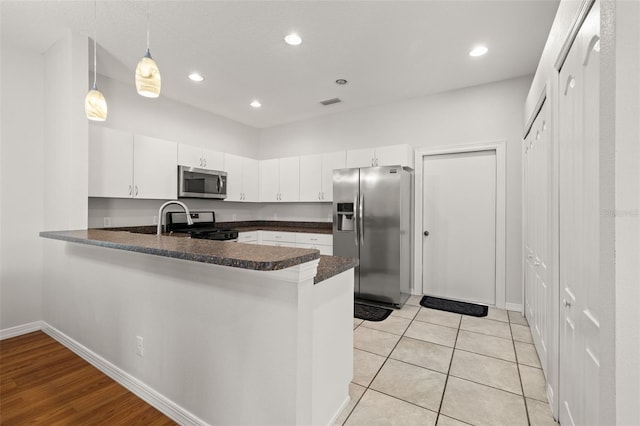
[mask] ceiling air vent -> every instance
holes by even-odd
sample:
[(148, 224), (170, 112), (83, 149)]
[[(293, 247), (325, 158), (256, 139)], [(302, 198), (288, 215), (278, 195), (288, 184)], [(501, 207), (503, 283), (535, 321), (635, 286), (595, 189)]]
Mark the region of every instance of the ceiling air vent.
[(342, 102), (339, 98), (331, 98), (333, 99), (329, 99), (321, 101), (320, 103), (325, 106)]

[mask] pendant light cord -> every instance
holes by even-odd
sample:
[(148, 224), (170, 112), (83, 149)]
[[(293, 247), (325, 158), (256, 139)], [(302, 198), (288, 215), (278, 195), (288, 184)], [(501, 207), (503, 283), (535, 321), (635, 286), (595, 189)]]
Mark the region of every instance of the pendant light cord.
[(150, 4), (148, 0), (147, 3), (147, 46), (147, 50), (149, 50), (150, 46)]
[(94, 80), (93, 85), (94, 89), (96, 87), (97, 79), (97, 41), (96, 43), (97, 35), (97, 0), (95, 0), (94, 3)]

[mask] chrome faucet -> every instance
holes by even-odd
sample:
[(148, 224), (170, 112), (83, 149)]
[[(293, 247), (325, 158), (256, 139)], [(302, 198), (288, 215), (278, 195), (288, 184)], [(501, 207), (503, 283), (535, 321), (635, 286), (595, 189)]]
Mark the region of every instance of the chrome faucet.
[[(187, 222), (189, 225), (193, 225), (193, 220), (191, 219), (191, 215), (189, 210), (187, 206), (182, 202), (175, 200), (171, 200), (166, 202), (159, 208), (158, 215), (157, 234), (158, 236), (162, 234), (162, 227), (163, 211), (168, 205), (175, 204), (181, 206), (185, 211)], [(165, 225), (166, 227), (166, 222)]]

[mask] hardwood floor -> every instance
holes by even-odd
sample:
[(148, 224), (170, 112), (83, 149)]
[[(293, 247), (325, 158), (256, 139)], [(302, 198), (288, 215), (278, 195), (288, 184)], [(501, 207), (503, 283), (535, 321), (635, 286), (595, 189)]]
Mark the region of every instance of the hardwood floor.
[(22, 425), (26, 424), (95, 425), (99, 424), (118, 425), (175, 425), (173, 421), (101, 372), (68, 349), (44, 333), (40, 331), (0, 341), (0, 425)]

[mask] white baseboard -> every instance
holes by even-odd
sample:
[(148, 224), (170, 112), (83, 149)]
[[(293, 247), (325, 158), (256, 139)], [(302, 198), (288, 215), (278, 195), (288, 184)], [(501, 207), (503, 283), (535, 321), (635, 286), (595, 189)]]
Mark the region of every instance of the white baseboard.
[(328, 426), (333, 425), (334, 425), (344, 409), (345, 409), (351, 400), (350, 394), (349, 396), (348, 394), (345, 400), (341, 405), (331, 420), (328, 424)]
[(60, 331), (43, 321), (40, 323), (42, 331), (69, 349), (146, 402), (176, 422), (181, 425), (207, 425), (207, 423), (139, 380)]
[(25, 324), (0, 330), (0, 340), (6, 339), (41, 330), (43, 327), (43, 321), (36, 321), (29, 323)]
[(522, 314), (523, 310), (522, 304), (512, 303), (505, 303), (505, 309), (507, 310), (521, 312)]

